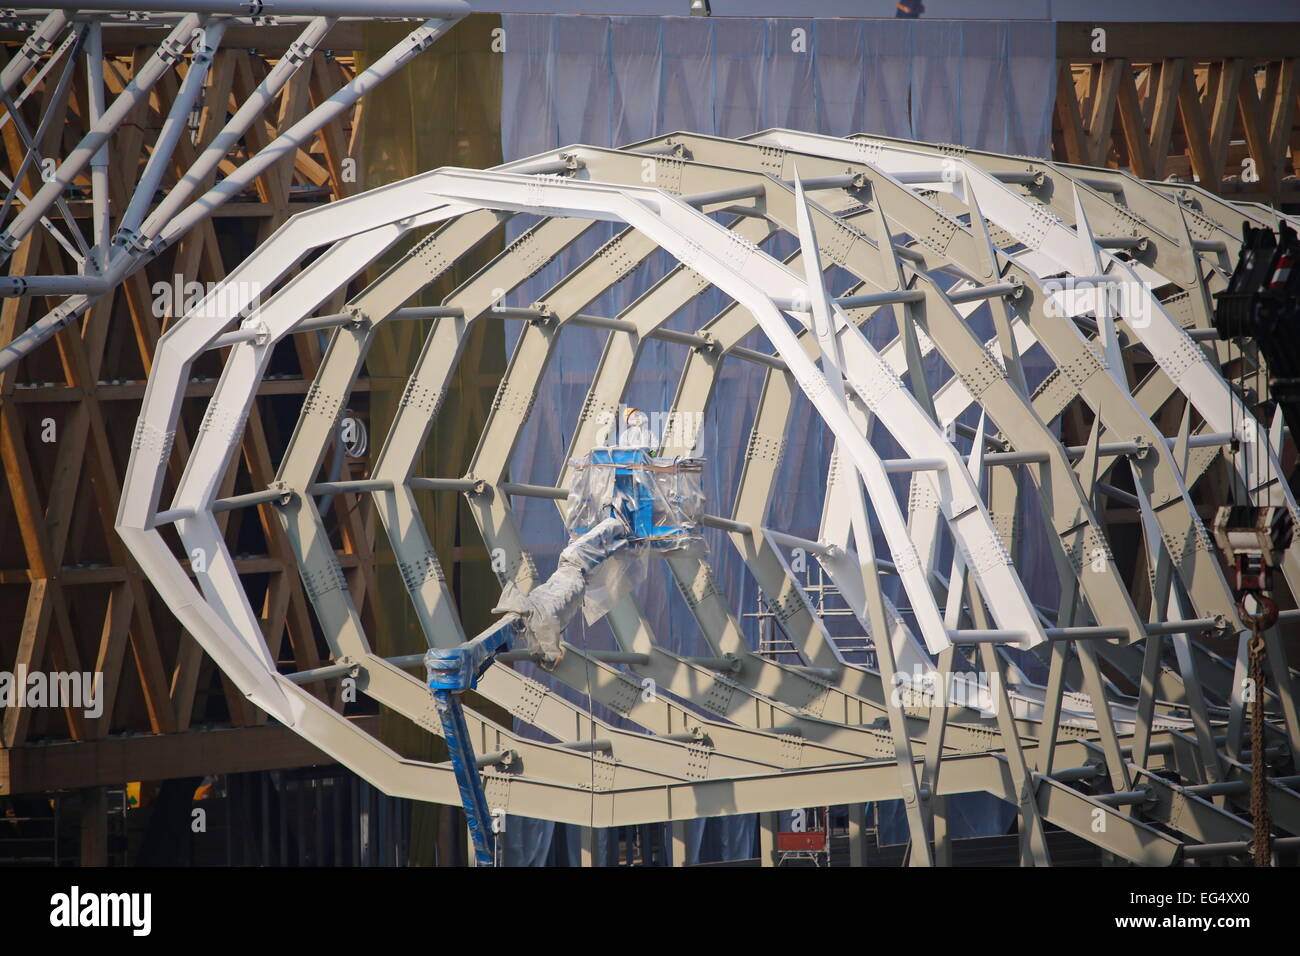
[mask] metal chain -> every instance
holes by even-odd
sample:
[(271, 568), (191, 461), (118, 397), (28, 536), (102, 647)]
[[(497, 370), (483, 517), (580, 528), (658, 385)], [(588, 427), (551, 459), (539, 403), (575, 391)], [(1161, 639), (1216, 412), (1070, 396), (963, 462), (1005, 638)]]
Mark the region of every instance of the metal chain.
[(1263, 661), (1265, 644), (1260, 630), (1254, 630), (1248, 644), (1250, 676), (1253, 691), (1251, 705), (1252, 720), (1251, 725), (1251, 811), (1254, 833), (1252, 848), (1255, 867), (1269, 867), (1271, 863), (1270, 830), (1271, 822), (1265, 783), (1267, 773), (1265, 747), (1263, 704), (1264, 696), (1264, 672)]

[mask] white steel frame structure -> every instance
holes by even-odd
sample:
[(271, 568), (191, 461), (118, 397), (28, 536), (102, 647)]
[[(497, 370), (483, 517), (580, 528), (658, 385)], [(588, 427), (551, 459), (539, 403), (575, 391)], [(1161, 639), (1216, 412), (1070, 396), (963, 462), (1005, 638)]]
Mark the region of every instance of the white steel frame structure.
[[(180, 621), (251, 702), (389, 794), (459, 805), (451, 766), (403, 759), (303, 687), (349, 674), (362, 691), (437, 735), (441, 726), (413, 659), (375, 655), (316, 504), (320, 495), (370, 496), (429, 647), (456, 647), (466, 635), (413, 493), (422, 488), (464, 492), (487, 546), (505, 556), (499, 577), (526, 592), (540, 582), (510, 505), (517, 496), (567, 500), (568, 469), (547, 486), (511, 483), (506, 471), (560, 336), (569, 326), (606, 330), (606, 344), (570, 443), (573, 456), (589, 448), (624, 396), (644, 342), (654, 337), (688, 347), (671, 415), (700, 413), (715, 399), (723, 362), (756, 363), (766, 376), (730, 515), (711, 514), (763, 591), (800, 661), (774, 664), (747, 646), (736, 596), (723, 593), (702, 557), (665, 558), (711, 656), (683, 657), (658, 643), (633, 597), (608, 614), (619, 651), (593, 652), (570, 644), (551, 675), (641, 728), (622, 730), (505, 665), (486, 671), (479, 693), (560, 743), (540, 743), (471, 710), (468, 716), (491, 807), (519, 815), (597, 827), (902, 798), (917, 866), (951, 861), (944, 797), (982, 790), (1018, 807), (1023, 863), (1048, 865), (1047, 827), (1063, 828), (1134, 864), (1244, 857), (1255, 832), (1247, 811), (1251, 762), (1267, 759), (1275, 850), (1300, 846), (1300, 802), (1293, 765), (1300, 729), (1281, 633), (1295, 612), (1269, 631), (1268, 754), (1244, 750), (1246, 632), (1191, 495), (1198, 480), (1221, 461), (1245, 500), (1297, 507), (1280, 465), (1283, 429), (1257, 421), (1238, 391), (1245, 361), (1211, 338), (1212, 299), (1235, 261), (1242, 218), (1273, 223), (1279, 215), (1115, 172), (873, 137), (834, 138), (776, 129), (737, 141), (681, 132), (617, 150), (574, 145), (488, 171), (442, 168), (293, 217), (160, 340), (133, 443), (116, 526), (145, 573)], [(256, 505), (285, 527), (333, 662), (313, 672), (278, 674), (214, 514)], [(327, 328), (333, 336), (272, 485), (233, 499), (217, 496), (272, 350), (289, 335)], [(432, 321), (388, 434), (364, 481), (321, 482), (321, 468), (378, 325), (412, 318)], [(509, 320), (525, 322), (466, 475), (414, 474), (473, 324)], [(811, 541), (771, 526), (769, 513), (797, 388), (835, 439), (820, 535)], [(789, 561), (797, 547), (820, 562), (875, 645), (878, 669), (850, 662), (815, 613)], [(171, 501), (160, 500), (190, 363), (218, 346), (231, 349)], [(1040, 501), (1062, 599), (1055, 609), (1033, 604), (1017, 570), (1019, 497)], [(516, 214), (543, 218), (435, 308), (407, 308), (407, 302)], [(528, 309), (502, 308), (498, 302), (600, 220), (626, 227)], [(966, 679), (979, 706), (911, 706), (892, 691), (915, 665), (948, 673), (970, 648), (984, 677)], [(1115, 560), (1099, 503), (1104, 495), (1136, 508), (1145, 542), (1150, 594), (1133, 594)], [(680, 264), (616, 317), (583, 310), (660, 248)], [(315, 315), (325, 301), (405, 236), (433, 229), (337, 314)], [(731, 303), (698, 330), (668, 330), (665, 321), (711, 285)], [(1086, 445), (1067, 448), (1051, 424), (1077, 398), (1094, 422)], [(1003, 649), (1014, 646), (1048, 662), (1047, 685), (1032, 684)], [(1031, 393), (1020, 356), (1038, 345), (1054, 371)], [(862, 329), (887, 312), (896, 317), (896, 339), (876, 350)], [(798, 238), (799, 252), (780, 263), (759, 246), (780, 230)], [(883, 460), (870, 440), (873, 427), (889, 433), (908, 457)], [(896, 575), (911, 607), (906, 619), (881, 588), (882, 575)], [(854, 277), (856, 288), (832, 297), (823, 278), (832, 264)], [(997, 335), (981, 342), (968, 318), (987, 304)], [(953, 376), (935, 388), (921, 364), (936, 351)], [(1172, 403), (1182, 418), (1175, 435), (1155, 423)], [(1283, 570), (1296, 594), (1300, 564), (1292, 547)], [(739, 344), (758, 327), (772, 351)], [(895, 474), (911, 476), (906, 501), (894, 493)], [(1115, 469), (1131, 472), (1132, 493), (1115, 487)], [(956, 423), (973, 406), (981, 416), (974, 430)]]

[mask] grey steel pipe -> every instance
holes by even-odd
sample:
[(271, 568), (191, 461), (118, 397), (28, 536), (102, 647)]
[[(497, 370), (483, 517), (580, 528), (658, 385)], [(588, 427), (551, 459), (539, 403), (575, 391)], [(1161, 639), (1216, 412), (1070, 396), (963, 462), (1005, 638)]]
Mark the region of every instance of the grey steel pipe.
[[(442, 21), (435, 28), (427, 22), (246, 163), (178, 215), (180, 207), (215, 168), (235, 141), (239, 139), (316, 47), (332, 24), (320, 19), (309, 24), (300, 37), (189, 171), (139, 229), (140, 237), (159, 236), (148, 249), (133, 236), (117, 237), (127, 247), (114, 255), (107, 278), (116, 284), (144, 263), (146, 255), (156, 255), (250, 183), (283, 155), (287, 143), (296, 143), (314, 133), (433, 42), (452, 22)], [(0, 350), (0, 372), (9, 367), (84, 312), (93, 300), (82, 294), (65, 301)]]
[[(107, 269), (110, 255), (111, 227), (109, 204), (109, 182), (108, 178), (109, 152), (106, 142), (91, 159), (92, 225), (91, 233), (96, 267), (101, 273)], [(87, 96), (89, 119), (92, 125), (102, 116), (106, 106), (102, 36), (102, 25), (97, 19), (89, 25), (86, 42)]]
[(852, 309), (924, 301), (924, 292), (917, 290), (898, 290), (900, 291), (865, 294), (839, 297), (831, 300), (843, 309)]
[(173, 154), (182, 134), (186, 129), (187, 118), (201, 93), (215, 54), (227, 28), (225, 20), (206, 25), (202, 33), (202, 40), (191, 57), (190, 67), (183, 80), (161, 128), (145, 168), (119, 225), (119, 231), (130, 233), (143, 220), (172, 161)]
[(1087, 626), (1063, 627), (1046, 628), (1044, 632), (1050, 640), (1079, 640), (1102, 639), (1116, 639), (1128, 637), (1130, 632), (1124, 627)]
[[(419, 27), (325, 101), (288, 129), (164, 226), (155, 243), (155, 253), (168, 246), (177, 238), (209, 215), (213, 210), (241, 192), (270, 167), (280, 160), (292, 155), (322, 127), (353, 106), (359, 99), (424, 50), (454, 24), (455, 20), (430, 20)], [(464, 4), (454, 3), (456, 21), (469, 11)]]
[(560, 744), (563, 748), (579, 752), (604, 752), (608, 753), (613, 751), (613, 744), (611, 740), (607, 738), (597, 738), (599, 739), (584, 741), (573, 741)]
[(497, 486), (504, 494), (526, 497), (533, 497), (557, 500), (567, 500), (569, 496), (569, 491), (563, 488), (517, 483), (506, 482)]
[(192, 34), (200, 23), (200, 17), (189, 13), (177, 25), (109, 107), (59, 166), (52, 179), (43, 185), (0, 237), (0, 263), (6, 262), (20, 242), (81, 172), (138, 103), (147, 98), (153, 86), (183, 55)]
[(309, 23), (286, 52), (225, 125), (186, 173), (145, 221), (139, 232), (146, 236), (154, 236), (163, 224), (170, 222), (209, 176), (215, 171), (223, 158), (274, 100), (303, 63), (310, 59), (335, 22), (322, 18)]
[(229, 511), (251, 506), (278, 501), (284, 496), (284, 492), (272, 489), (255, 492), (214, 501), (211, 510), (214, 513)]
[(0, 297), (10, 298), (25, 297), (58, 296), (80, 294), (100, 295), (108, 291), (113, 286), (104, 278), (92, 275), (61, 275), (59, 276), (8, 276), (0, 277)]
[(289, 681), (299, 685), (304, 685), (348, 675), (357, 669), (358, 664), (347, 662), (341, 662), (305, 671), (284, 675)]
[(78, 5), (70, 4), (60, 10), (58, 3), (44, 5), (54, 8), (26, 40), (0, 73), (0, 88), (5, 96), (9, 96), (31, 66), (52, 48), (54, 39), (68, 24), (70, 19), (68, 13), (76, 10)]
[(998, 283), (985, 286), (979, 286), (947, 294), (947, 298), (954, 304), (958, 304), (1011, 295), (1021, 287), (1014, 283)]
[(393, 481), (384, 479), (364, 479), (358, 480), (315, 483), (307, 488), (310, 495), (332, 495), (342, 493), (355, 493), (392, 491), (394, 487)]

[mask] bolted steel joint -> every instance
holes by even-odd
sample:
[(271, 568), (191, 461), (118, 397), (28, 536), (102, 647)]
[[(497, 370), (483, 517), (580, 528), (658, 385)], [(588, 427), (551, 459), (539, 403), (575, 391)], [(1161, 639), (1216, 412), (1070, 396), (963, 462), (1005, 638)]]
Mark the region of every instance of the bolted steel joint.
[(353, 331), (362, 331), (370, 327), (371, 323), (370, 316), (363, 310), (355, 306), (347, 306), (344, 311), (350, 317), (344, 326)]

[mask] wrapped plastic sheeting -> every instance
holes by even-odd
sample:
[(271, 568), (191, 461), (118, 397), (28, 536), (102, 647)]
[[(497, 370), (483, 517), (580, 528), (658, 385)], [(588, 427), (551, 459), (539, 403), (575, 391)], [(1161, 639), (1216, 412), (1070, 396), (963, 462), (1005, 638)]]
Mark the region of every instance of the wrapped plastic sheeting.
[(585, 573), (595, 571), (605, 560), (629, 546), (627, 522), (619, 515), (608, 515), (581, 536), (574, 539), (560, 554), (560, 566), (567, 564), (578, 567)]
[(589, 626), (597, 622), (626, 596), (635, 590), (647, 577), (650, 548), (642, 547), (629, 547), (612, 556), (589, 576), (587, 588), (582, 603), (584, 619)]
[(547, 581), (525, 594), (512, 582), (507, 584), (493, 613), (517, 613), (523, 621), (529, 649), (551, 662), (558, 660), (562, 651), (560, 641), (563, 632), (581, 605), (586, 588), (585, 576), (580, 568), (570, 564), (562, 564)]
[(585, 607), (584, 598), (588, 591), (588, 575), (594, 572), (599, 578), (601, 589), (606, 587), (604, 569), (628, 547), (627, 526), (621, 516), (612, 515), (569, 544), (561, 553), (557, 570), (542, 584), (525, 594), (513, 583), (507, 584), (493, 613), (517, 613), (523, 622), (529, 648), (553, 664), (562, 654), (561, 636), (581, 606)]
[(566, 523), (572, 539), (560, 555), (557, 570), (547, 581), (525, 594), (512, 583), (507, 585), (494, 612), (518, 614), (523, 622), (530, 649), (554, 663), (562, 652), (561, 636), (581, 606), (586, 623), (594, 624), (646, 579), (650, 552), (705, 552), (700, 523), (704, 512), (701, 459), (652, 458), (647, 448), (598, 448), (575, 462), (570, 508)]
[(632, 545), (658, 550), (703, 547), (703, 539), (700, 527), (705, 501), (702, 486), (703, 460), (653, 457), (647, 448), (595, 448), (587, 455), (570, 463), (575, 475), (571, 488), (571, 504), (566, 524), (571, 535), (580, 536), (611, 514), (621, 514), (628, 526)]
[(652, 551), (680, 553), (688, 549), (703, 554), (705, 544), (699, 527), (704, 511), (701, 459), (654, 458), (647, 447), (596, 447), (588, 455), (570, 462), (574, 470), (567, 527), (577, 545), (589, 532), (611, 517), (620, 517), (627, 530), (627, 545), (590, 574), (582, 608), (588, 625), (598, 621), (646, 578), (648, 557)]

